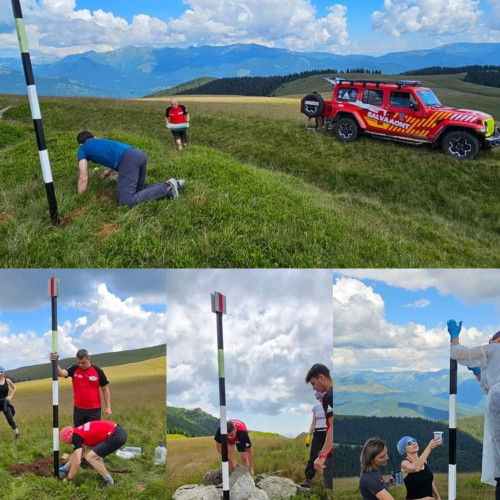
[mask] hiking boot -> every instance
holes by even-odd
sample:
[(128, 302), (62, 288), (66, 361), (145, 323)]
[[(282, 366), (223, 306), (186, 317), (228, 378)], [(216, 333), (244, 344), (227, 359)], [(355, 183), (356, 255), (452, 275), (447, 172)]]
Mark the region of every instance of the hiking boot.
[(171, 187), (167, 195), (167, 196), (172, 199), (178, 199), (179, 197), (177, 184), (177, 180), (173, 178), (172, 178), (167, 181), (167, 186)]
[(300, 486), (304, 488), (310, 488), (311, 486), (311, 481), (310, 479), (306, 479)]
[(177, 185), (178, 191), (182, 191), (185, 190), (186, 181), (183, 179), (178, 179), (177, 181)]

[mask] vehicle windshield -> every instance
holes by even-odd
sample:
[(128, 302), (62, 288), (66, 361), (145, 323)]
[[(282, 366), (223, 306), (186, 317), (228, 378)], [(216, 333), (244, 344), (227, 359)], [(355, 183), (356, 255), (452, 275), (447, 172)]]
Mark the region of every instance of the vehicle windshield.
[(432, 90), (428, 89), (424, 90), (417, 90), (417, 93), (419, 97), (422, 101), (424, 105), (428, 106), (437, 105), (441, 105), (440, 101), (439, 100)]

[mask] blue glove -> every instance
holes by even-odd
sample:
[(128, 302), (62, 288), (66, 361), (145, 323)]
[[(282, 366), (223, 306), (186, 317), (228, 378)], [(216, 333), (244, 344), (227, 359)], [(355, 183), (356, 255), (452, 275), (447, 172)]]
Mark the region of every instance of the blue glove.
[(451, 341), (452, 340), (459, 337), (459, 334), (461, 330), (462, 325), (462, 321), (457, 325), (456, 321), (452, 319), (447, 322), (448, 330), (448, 332), (450, 336)]
[(475, 376), (476, 374), (476, 376), (480, 374), (481, 374), (481, 370), (480, 367), (474, 367), (472, 368), (468, 367), (468, 370), (472, 371)]

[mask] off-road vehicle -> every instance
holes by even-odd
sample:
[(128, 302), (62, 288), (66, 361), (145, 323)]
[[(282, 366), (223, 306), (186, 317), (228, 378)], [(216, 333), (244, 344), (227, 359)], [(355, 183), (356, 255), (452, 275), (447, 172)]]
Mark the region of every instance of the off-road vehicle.
[(430, 144), (439, 145), (447, 155), (460, 159), (471, 159), (476, 157), (480, 149), (492, 149), (500, 146), (500, 128), (496, 126), (492, 116), (483, 112), (449, 107), (442, 105), (432, 90), (423, 86), (417, 81), (402, 80), (395, 82), (363, 80), (348, 80), (340, 78), (326, 78), (333, 86), (332, 99), (326, 102), (319, 93), (314, 92), (302, 98), (300, 111), (310, 118), (323, 116), (327, 128), (331, 126), (336, 137), (341, 141), (347, 142), (354, 141), (363, 133), (391, 140), (417, 144)]

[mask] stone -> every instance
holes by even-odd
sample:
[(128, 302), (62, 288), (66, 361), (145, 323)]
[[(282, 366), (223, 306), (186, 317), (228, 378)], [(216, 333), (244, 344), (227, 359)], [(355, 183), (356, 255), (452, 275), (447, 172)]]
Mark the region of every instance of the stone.
[(205, 485), (221, 485), (222, 483), (222, 469), (220, 468), (218, 469), (213, 469), (208, 471), (204, 474), (203, 479)]
[(194, 484), (190, 484), (179, 487), (172, 496), (173, 500), (221, 500), (222, 496), (222, 490), (212, 485), (208, 486), (198, 485)]
[(264, 474), (260, 474), (257, 479), (257, 485), (261, 490), (265, 491), (269, 499), (270, 500), (275, 500), (288, 499), (293, 496), (298, 494), (298, 492), (303, 489), (298, 486), (290, 479), (276, 476), (271, 476)]
[(263, 491), (256, 487), (253, 479), (248, 468), (240, 466), (241, 467), (236, 467), (230, 477), (230, 496), (231, 500), (269, 500), (267, 494)]

